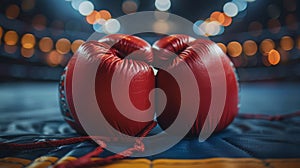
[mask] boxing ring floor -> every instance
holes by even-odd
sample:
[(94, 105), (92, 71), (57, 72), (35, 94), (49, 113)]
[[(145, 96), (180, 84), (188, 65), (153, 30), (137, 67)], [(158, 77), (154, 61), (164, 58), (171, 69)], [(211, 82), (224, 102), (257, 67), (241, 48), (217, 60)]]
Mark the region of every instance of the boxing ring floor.
[[(215, 134), (203, 143), (199, 143), (196, 139), (185, 139), (170, 149), (162, 153), (152, 156), (144, 158), (131, 158), (110, 164), (106, 167), (152, 167), (156, 168), (181, 167), (277, 167), (300, 167), (300, 117), (299, 113), (292, 115), (287, 115), (300, 110), (300, 82), (253, 82), (251, 83), (241, 83), (241, 105), (239, 115), (229, 127), (221, 133)], [(59, 110), (57, 82), (6, 82), (0, 84), (0, 142), (13, 143), (22, 143), (79, 136), (64, 122)], [(41, 148), (26, 150), (18, 150), (0, 149), (0, 167), (10, 167), (14, 168), (25, 167), (38, 167), (40, 168), (70, 160), (74, 160), (94, 149), (95, 145), (89, 141), (57, 147)], [(111, 153), (105, 152), (98, 157), (102, 157)], [(249, 116), (244, 114), (258, 114)]]

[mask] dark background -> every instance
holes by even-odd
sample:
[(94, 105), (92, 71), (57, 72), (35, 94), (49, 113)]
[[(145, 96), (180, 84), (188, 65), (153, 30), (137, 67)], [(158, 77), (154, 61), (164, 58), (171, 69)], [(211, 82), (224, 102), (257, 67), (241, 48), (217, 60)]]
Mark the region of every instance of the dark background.
[[(86, 40), (94, 31), (92, 25), (88, 24), (84, 16), (72, 8), (71, 2), (62, 0), (0, 0), (0, 25), (3, 30), (0, 46), (0, 81), (23, 80), (58, 80), (61, 73), (64, 67), (73, 54), (71, 50), (69, 52), (52, 56), (61, 58), (54, 64), (49, 62), (48, 58), (51, 52), (42, 52), (39, 48), (38, 44), (40, 39), (44, 37), (49, 37), (53, 40), (54, 46), (51, 51), (56, 51), (55, 44), (59, 39), (64, 38), (68, 39), (71, 43), (76, 40)], [(238, 69), (238, 73), (241, 81), (274, 80), (299, 80), (300, 72), (299, 60), (300, 42), (299, 36), (300, 27), (298, 24), (300, 15), (299, 2), (296, 0), (257, 0), (253, 2), (248, 2), (248, 7), (243, 11), (233, 18), (231, 26), (225, 27), (224, 33), (220, 35), (210, 37), (213, 41), (227, 45), (230, 41), (236, 41), (241, 44), (247, 40), (252, 40), (256, 42), (258, 49), (255, 55), (250, 57), (245, 55), (243, 51), (239, 56), (234, 58), (229, 56)], [(185, 0), (177, 1), (171, 0), (172, 4), (168, 12), (178, 15), (194, 22), (200, 19), (204, 20), (209, 17), (212, 12), (217, 11), (222, 11), (223, 5), (228, 1), (212, 0), (208, 1), (200, 0)], [(108, 10), (111, 14), (113, 19), (125, 14), (122, 10), (122, 4), (126, 1), (122, 0), (91, 0), (95, 6), (95, 10)], [(259, 49), (262, 41), (266, 39), (272, 39), (275, 44), (275, 49), (279, 51), (281, 60), (277, 65), (271, 65), (268, 62), (267, 57), (263, 56)], [(21, 37), (27, 33), (35, 35), (36, 43), (33, 49), (34, 54), (27, 57), (21, 55)], [(151, 11), (156, 10), (153, 0), (134, 0), (138, 6), (137, 11)], [(16, 45), (6, 45), (4, 39), (5, 33), (12, 30), (18, 33), (18, 39)], [(280, 41), (283, 36), (288, 36), (292, 38), (293, 42), (293, 46), (291, 50), (287, 51), (283, 50), (280, 45)], [(44, 30), (37, 30), (34, 26), (34, 17), (42, 15), (46, 19)], [(6, 13), (10, 5), (17, 5), (19, 8), (19, 14), (13, 19), (8, 17)], [(272, 33), (268, 23), (272, 18), (280, 23), (278, 32)], [(32, 8), (28, 10), (23, 10), (23, 4), (33, 4)], [(148, 35), (145, 39), (152, 42)], [(258, 27), (253, 27), (253, 23), (258, 24)]]
[[(63, 70), (74, 51), (70, 50), (63, 54), (56, 46), (57, 41), (63, 39), (69, 42), (68, 47), (77, 40), (86, 40), (94, 32), (93, 28), (79, 12), (73, 9), (70, 2), (63, 0), (0, 0), (0, 135), (0, 142), (15, 142), (19, 143), (28, 142), (35, 142), (74, 136), (74, 132), (63, 119), (59, 106), (58, 81)], [(242, 45), (246, 40), (253, 40), (258, 48), (253, 56), (246, 56), (244, 48), (240, 55), (233, 57), (228, 52), (228, 57), (232, 60), (237, 69), (240, 89), (240, 105), (239, 114), (263, 114), (272, 116), (283, 115), (298, 111), (300, 107), (300, 27), (299, 23), (300, 7), (300, 1), (294, 0), (258, 0), (248, 3), (247, 9), (234, 17), (230, 26), (225, 28), (224, 34), (208, 37), (217, 43), (222, 43), (227, 46), (231, 42), (237, 42)], [(244, 157), (264, 159), (269, 158), (299, 158), (300, 143), (299, 138), (299, 117), (294, 117), (286, 120), (274, 121), (255, 119), (243, 119), (238, 116), (227, 129), (203, 143), (187, 140), (182, 142), (169, 151), (149, 159), (164, 158), (183, 158), (193, 159), (217, 157)], [(189, 20), (193, 23), (200, 19), (205, 21), (213, 11), (221, 11), (227, 0), (171, 0), (172, 4), (168, 12), (176, 14)], [(0, 153), (0, 157), (19, 157), (26, 159), (33, 160), (41, 156), (54, 156), (58, 157), (71, 156), (79, 157), (95, 147), (85, 142), (71, 146), (42, 150), (4, 150)], [(113, 19), (125, 14), (122, 10), (123, 0), (92, 0), (96, 10), (108, 10), (111, 14)], [(280, 62), (272, 66), (268, 61), (269, 56), (261, 52), (262, 44), (267, 38), (275, 43), (274, 49), (280, 53)], [(155, 10), (154, 0), (134, 0), (138, 5), (138, 11), (151, 11)], [(35, 45), (29, 50), (22, 49), (22, 37), (29, 32), (35, 39)], [(53, 46), (50, 51), (42, 51), (38, 43), (45, 37), (49, 37), (53, 42)], [(8, 45), (4, 35), (10, 31), (15, 31), (18, 36), (16, 43)], [(280, 42), (285, 36), (289, 37), (291, 44), (290, 49), (284, 49)], [(12, 5), (17, 5), (17, 9), (11, 14), (18, 13), (13, 19), (6, 12)], [(143, 38), (150, 42), (160, 36), (155, 34), (143, 34)], [(271, 28), (268, 24), (272, 19), (280, 24), (276, 27)], [(33, 7), (28, 10), (23, 10), (25, 2)], [(45, 20), (36, 23), (36, 17), (41, 17)], [(264, 160), (260, 161), (267, 167), (272, 166)], [(36, 28), (37, 23), (40, 27)]]

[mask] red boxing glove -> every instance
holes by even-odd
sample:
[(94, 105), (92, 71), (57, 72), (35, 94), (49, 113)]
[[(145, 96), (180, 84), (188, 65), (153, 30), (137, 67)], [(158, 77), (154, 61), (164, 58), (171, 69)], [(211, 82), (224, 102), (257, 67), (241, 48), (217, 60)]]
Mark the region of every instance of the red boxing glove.
[[(145, 41), (137, 37), (133, 36), (117, 34), (107, 36), (97, 41), (89, 41), (80, 46), (78, 50), (68, 64), (64, 75), (62, 75), (62, 79), (60, 85), (60, 101), (62, 112), (67, 122), (78, 132), (82, 134), (85, 133), (80, 123), (74, 107), (72, 92), (72, 80), (75, 63), (78, 56), (82, 56), (100, 59), (100, 63), (96, 73), (95, 86), (96, 99), (100, 110), (108, 123), (115, 129), (125, 134), (135, 136), (143, 132), (143, 130), (153, 122), (154, 114), (154, 108), (151, 107), (151, 101), (155, 98), (150, 96), (150, 91), (154, 89), (155, 81), (153, 69), (150, 66), (153, 60), (152, 50), (150, 45)], [(138, 118), (133, 119), (123, 114), (128, 114), (131, 113)], [(106, 131), (110, 137), (110, 130), (106, 130)], [(112, 94), (117, 94), (117, 99)], [(128, 111), (132, 109), (137, 109), (133, 111)], [(152, 120), (147, 120), (144, 118), (149, 118)], [(126, 87), (126, 83), (128, 84), (128, 88)], [(139, 120), (139, 117), (144, 119)], [(121, 112), (120, 110), (126, 110)]]
[[(160, 88), (165, 92), (167, 99), (166, 105), (164, 109), (157, 119), (159, 125), (165, 130), (174, 122), (179, 112), (181, 103), (180, 88), (175, 79), (167, 71), (176, 69), (182, 75), (186, 75), (185, 71), (180, 69), (183, 62), (186, 63), (194, 75), (197, 82), (198, 88), (195, 92), (199, 92), (200, 99), (197, 117), (187, 136), (198, 136), (203, 126), (211, 104), (212, 98), (212, 91), (211, 80), (208, 73), (207, 66), (215, 66), (217, 60), (221, 60), (224, 69), (225, 81), (227, 83), (218, 83), (218, 86), (225, 85), (226, 91), (225, 97), (226, 97), (222, 115), (214, 131), (216, 132), (224, 129), (231, 123), (238, 112), (238, 85), (234, 69), (229, 59), (214, 42), (206, 39), (200, 39), (196, 40), (191, 37), (184, 35), (171, 35), (159, 40), (153, 44), (154, 60), (154, 66), (159, 68), (156, 78), (156, 87)], [(156, 101), (157, 103), (161, 102), (160, 97), (156, 97)], [(209, 57), (205, 64), (203, 61), (204, 57)], [(189, 115), (189, 110), (185, 111), (186, 115)], [(221, 73), (216, 71), (212, 74), (219, 74)], [(191, 102), (188, 106), (194, 106)], [(187, 83), (191, 81), (183, 81)], [(210, 122), (208, 125), (212, 125)]]

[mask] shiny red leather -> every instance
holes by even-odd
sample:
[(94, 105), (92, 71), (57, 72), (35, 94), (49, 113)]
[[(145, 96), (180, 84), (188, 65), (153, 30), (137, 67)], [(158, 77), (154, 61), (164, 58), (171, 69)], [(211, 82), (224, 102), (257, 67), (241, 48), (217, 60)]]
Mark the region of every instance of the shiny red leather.
[[(66, 83), (65, 89), (66, 93), (66, 97), (69, 107), (70, 112), (73, 117), (73, 121), (67, 119), (67, 122), (76, 130), (80, 133), (84, 133), (75, 111), (72, 97), (72, 79), (74, 67), (77, 57), (83, 55), (97, 58), (101, 60), (101, 61), (96, 74), (95, 85), (95, 91), (98, 104), (101, 111), (108, 122), (117, 130), (128, 135), (138, 135), (143, 132), (144, 129), (154, 121), (143, 122), (131, 120), (122, 114), (117, 108), (112, 96), (111, 84), (113, 75), (121, 76), (123, 77), (117, 79), (119, 86), (117, 87), (126, 89), (123, 83), (133, 77), (129, 86), (129, 96), (132, 103), (138, 110), (146, 110), (146, 112), (154, 118), (154, 109), (149, 109), (150, 105), (149, 96), (150, 91), (155, 87), (155, 79), (153, 70), (150, 66), (153, 60), (153, 56), (150, 45), (145, 41), (137, 37), (119, 34), (115, 34), (113, 35), (109, 35), (97, 41), (89, 41), (80, 46), (78, 50), (68, 64), (65, 77)], [(111, 130), (107, 130), (108, 134)]]
[[(199, 108), (197, 117), (187, 136), (198, 136), (201, 130), (208, 113), (211, 102), (211, 89), (212, 89), (208, 72), (201, 58), (207, 57), (211, 56), (208, 63), (212, 65), (216, 63), (217, 59), (221, 58), (226, 78), (226, 83), (220, 83), (220, 85), (226, 85), (227, 87), (225, 106), (220, 120), (215, 130), (215, 132), (221, 131), (231, 123), (238, 112), (238, 85), (236, 75), (233, 67), (229, 59), (214, 42), (206, 39), (200, 39), (196, 40), (191, 37), (184, 35), (173, 35), (162, 38), (153, 44), (154, 60), (154, 67), (160, 67), (156, 77), (156, 87), (161, 88), (165, 93), (167, 97), (167, 101), (166, 106), (162, 113), (158, 116), (157, 120), (162, 129), (166, 129), (173, 123), (177, 116), (179, 111), (181, 101), (180, 90), (179, 86), (174, 78), (167, 71), (169, 70), (180, 69), (183, 61), (189, 66), (195, 76), (199, 90), (194, 90), (200, 93), (200, 101)], [(179, 71), (180, 75), (186, 75), (185, 71)], [(160, 97), (156, 97), (156, 102), (161, 102)], [(194, 50), (198, 50), (200, 54), (195, 53)], [(211, 55), (211, 51), (214, 51), (215, 55)], [(186, 115), (189, 115), (189, 111), (185, 111)], [(189, 106), (193, 106), (193, 104), (189, 104)], [(171, 53), (175, 53), (176, 55), (170, 54)]]
[[(209, 40), (203, 39), (196, 40), (191, 37), (184, 35), (175, 35), (169, 36), (157, 41), (152, 47), (145, 41), (137, 37), (119, 34), (115, 34), (104, 37), (97, 42), (91, 41), (84, 44), (80, 47), (68, 64), (61, 87), (64, 85), (62, 95), (66, 94), (66, 102), (60, 104), (67, 104), (67, 113), (63, 113), (67, 122), (76, 130), (80, 133), (85, 133), (79, 121), (74, 108), (72, 92), (72, 79), (75, 62), (78, 56), (89, 56), (101, 59), (101, 62), (97, 71), (95, 85), (96, 96), (99, 107), (107, 121), (117, 130), (129, 135), (137, 135), (154, 121), (144, 122), (134, 121), (121, 114), (113, 100), (111, 86), (112, 78), (116, 73), (119, 78), (119, 88), (125, 88), (124, 83), (130, 82), (128, 94), (133, 105), (139, 110), (146, 110), (153, 119), (153, 109), (149, 108), (151, 105), (149, 99), (150, 92), (155, 86), (162, 89), (165, 93), (167, 97), (167, 102), (162, 114), (157, 118), (159, 125), (164, 129), (168, 128), (175, 120), (179, 111), (181, 101), (180, 90), (179, 86), (174, 78), (166, 71), (159, 69), (156, 78), (150, 65), (161, 67), (168, 70), (175, 69), (182, 76), (188, 75), (184, 71), (180, 71), (182, 64), (186, 63), (191, 69), (196, 78), (200, 96), (199, 109), (197, 117), (187, 136), (198, 136), (205, 120), (211, 103), (211, 85), (208, 73), (201, 58), (214, 54), (209, 60), (209, 64), (213, 65), (216, 61), (216, 58), (221, 58), (226, 78), (226, 83), (220, 83), (220, 85), (226, 85), (227, 90), (224, 110), (221, 118), (214, 132), (222, 130), (230, 124), (238, 112), (238, 85), (234, 70), (230, 61), (226, 55), (220, 49), (216, 44)], [(155, 98), (155, 106), (160, 106), (161, 101), (159, 96)], [(199, 55), (193, 51), (198, 50)], [(188, 109), (185, 114), (189, 115)], [(192, 102), (189, 106), (193, 106)], [(176, 55), (169, 53), (175, 53)]]

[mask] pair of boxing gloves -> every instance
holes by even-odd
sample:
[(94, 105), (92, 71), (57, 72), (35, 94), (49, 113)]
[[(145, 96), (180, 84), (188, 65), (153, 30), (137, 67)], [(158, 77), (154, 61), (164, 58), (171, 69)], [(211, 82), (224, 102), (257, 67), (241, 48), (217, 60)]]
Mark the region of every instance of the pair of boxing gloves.
[[(184, 109), (182, 116), (189, 116), (193, 109), (197, 109), (196, 114), (187, 136), (198, 136), (205, 122), (209, 125), (213, 125), (214, 119), (206, 121), (213, 102), (212, 98), (218, 96), (218, 92), (211, 91), (219, 87), (225, 89), (223, 96), (224, 102), (218, 113), (219, 117), (213, 132), (221, 131), (229, 125), (237, 114), (238, 110), (238, 84), (234, 68), (229, 59), (215, 43), (207, 39), (195, 39), (186, 35), (175, 35), (167, 36), (155, 42), (152, 46), (144, 40), (136, 36), (119, 34), (112, 34), (104, 37), (98, 41), (90, 41), (81, 45), (68, 64), (60, 82), (60, 101), (61, 109), (66, 120), (77, 132), (84, 134), (85, 132), (81, 124), (74, 106), (72, 91), (73, 75), (76, 59), (81, 56), (92, 57), (101, 60), (96, 73), (95, 86), (95, 94), (99, 108), (107, 121), (113, 128), (125, 134), (133, 136), (137, 136), (143, 132), (150, 124), (157, 121), (160, 127), (164, 130), (171, 126), (176, 120), (180, 111)], [(196, 87), (186, 89), (195, 89), (191, 91), (198, 94), (201, 97), (197, 98), (188, 95), (182, 96), (185, 88), (180, 88), (185, 84), (191, 83), (194, 82)], [(217, 78), (221, 74), (224, 78), (223, 82), (218, 82), (213, 84), (212, 78)], [(152, 92), (156, 88), (163, 90), (163, 96), (157, 96), (157, 92)], [(139, 120), (139, 113), (142, 117), (146, 115), (150, 120)], [(135, 119), (126, 116), (121, 110), (128, 114), (132, 113)], [(195, 81), (189, 81), (189, 78), (184, 78), (191, 74)], [(115, 87), (120, 93), (116, 99), (116, 94)], [(221, 67), (223, 73), (216, 70)], [(116, 86), (112, 88), (112, 81)], [(155, 76), (154, 69), (158, 70)], [(125, 98), (129, 98), (130, 102), (126, 101)], [(126, 111), (128, 109), (134, 109), (131, 111)], [(186, 81), (177, 81), (182, 79)], [(158, 110), (160, 112), (155, 115)]]

